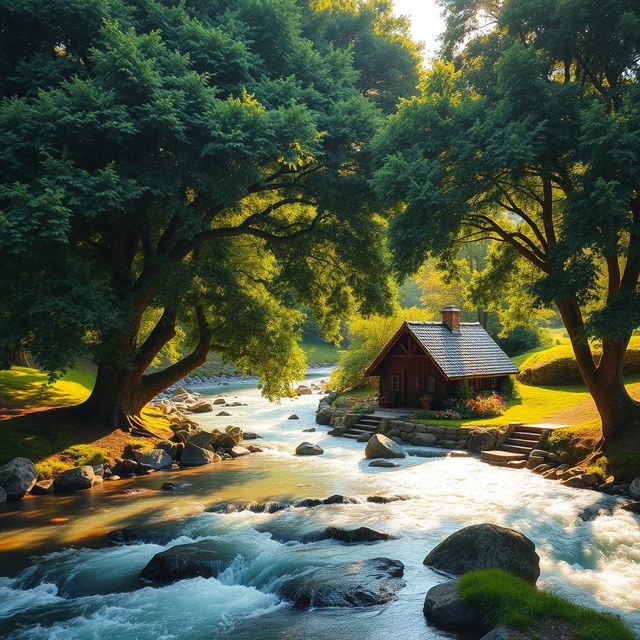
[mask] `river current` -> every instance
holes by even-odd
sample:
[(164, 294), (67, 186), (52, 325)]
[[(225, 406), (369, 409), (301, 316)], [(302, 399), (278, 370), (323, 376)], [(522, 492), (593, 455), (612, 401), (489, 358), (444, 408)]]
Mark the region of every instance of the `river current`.
[[(540, 586), (585, 605), (618, 614), (640, 633), (640, 517), (616, 508), (621, 500), (594, 492), (568, 488), (525, 471), (493, 468), (473, 458), (407, 457), (397, 469), (370, 468), (363, 457), (364, 444), (327, 435), (327, 426), (305, 434), (302, 429), (313, 427), (318, 394), (272, 404), (261, 398), (253, 382), (196, 388), (205, 397), (223, 394), (231, 401), (247, 402), (247, 406), (229, 408), (230, 418), (206, 414), (196, 416), (204, 430), (233, 424), (258, 433), (266, 452), (205, 467), (175, 472), (160, 472), (127, 481), (106, 483), (92, 490), (64, 496), (30, 496), (0, 516), (0, 637), (12, 640), (143, 640), (336, 640), (438, 639), (452, 637), (427, 625), (421, 612), (426, 590), (446, 579), (421, 564), (427, 553), (450, 533), (470, 524), (490, 522), (518, 529), (534, 541), (541, 559)], [(277, 586), (284, 578), (313, 567), (382, 556), (404, 562), (406, 584), (395, 603), (364, 609), (295, 610), (276, 596)], [(218, 578), (184, 580), (164, 587), (149, 586), (138, 575), (153, 555), (171, 546), (212, 538), (236, 558)], [(225, 500), (293, 500), (306, 497), (325, 498), (336, 493), (353, 496), (412, 494), (414, 499), (386, 504), (366, 503), (327, 505), (310, 509), (287, 509), (271, 514), (246, 511), (229, 514), (206, 513), (204, 508)], [(330, 525), (350, 528), (365, 526), (394, 535), (395, 539), (371, 544), (347, 545), (330, 539), (305, 544), (292, 540)], [(162, 531), (161, 544), (108, 545), (104, 538), (110, 530), (141, 524)], [(292, 452), (304, 440), (320, 444), (326, 452), (322, 456), (298, 457)], [(168, 480), (190, 483), (173, 494), (158, 490)], [(313, 370), (307, 380), (326, 377), (327, 371)], [(301, 419), (287, 420), (293, 412)]]

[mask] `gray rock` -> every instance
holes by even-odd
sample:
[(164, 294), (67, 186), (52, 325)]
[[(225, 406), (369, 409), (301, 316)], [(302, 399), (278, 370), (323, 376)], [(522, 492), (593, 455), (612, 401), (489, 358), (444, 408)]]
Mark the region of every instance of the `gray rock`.
[(640, 477), (636, 477), (630, 484), (629, 487), (629, 493), (632, 498), (636, 499), (640, 499)]
[(437, 626), (448, 628), (468, 628), (475, 629), (482, 628), (482, 616), (477, 610), (462, 600), (458, 594), (456, 580), (432, 587), (427, 593), (423, 608), (423, 613), (428, 620)]
[(299, 420), (299, 416), (297, 414), (293, 414), (288, 417), (288, 420)]
[(357, 437), (356, 441), (360, 443), (368, 442), (368, 441), (372, 436), (374, 434), (368, 433), (363, 433)]
[(190, 483), (184, 482), (166, 482), (161, 485), (160, 490), (165, 491), (173, 491), (190, 486)]
[(208, 449), (213, 451), (212, 440), (213, 436), (211, 432), (201, 431), (191, 435), (187, 439), (185, 443), (191, 444), (204, 449)]
[(229, 566), (235, 553), (224, 553), (218, 544), (208, 540), (201, 542), (174, 546), (162, 552), (155, 554), (141, 572), (140, 577), (155, 582), (169, 583), (179, 580), (197, 577), (211, 578), (216, 576)]
[(333, 409), (330, 407), (322, 407), (317, 411), (315, 419), (316, 423), (320, 425), (329, 425), (333, 414)]
[(361, 543), (366, 543), (389, 540), (393, 538), (389, 534), (381, 532), (365, 527), (359, 527), (355, 529), (348, 529), (330, 526), (318, 532), (304, 536), (303, 541), (306, 542), (328, 539), (333, 539), (350, 544)]
[(216, 415), (219, 416), (231, 416), (231, 414), (223, 410), (223, 411), (218, 412)]
[(524, 535), (514, 530), (492, 524), (485, 524), (468, 526), (451, 535), (433, 549), (424, 560), (424, 564), (449, 574), (460, 575), (473, 570), (495, 568), (506, 570), (534, 585), (540, 575), (539, 557), (535, 551), (535, 544)]
[(365, 458), (404, 458), (405, 454), (402, 450), (399, 445), (389, 438), (381, 434), (374, 434), (367, 443), (365, 450)]
[(426, 433), (419, 433), (414, 436), (413, 444), (420, 446), (434, 446), (438, 440), (434, 434)]
[(0, 467), (0, 486), (5, 490), (8, 499), (21, 499), (25, 494), (29, 492), (37, 481), (38, 473), (32, 461), (22, 457), (17, 457)]
[(498, 432), (496, 429), (477, 429), (469, 432), (467, 440), (467, 445), (468, 449), (475, 452), (479, 452), (487, 450), (492, 450), (496, 448)]
[(182, 453), (181, 462), (182, 466), (199, 466), (216, 462), (222, 459), (221, 457), (213, 451), (199, 447), (188, 441)]
[(303, 429), (302, 432), (315, 432), (316, 430), (316, 428), (314, 427), (310, 427), (312, 428)]
[(217, 405), (222, 405), (226, 404), (226, 400), (223, 398), (216, 398), (213, 402), (212, 404)]
[(368, 466), (371, 467), (394, 468), (402, 466), (398, 463), (393, 462), (389, 460), (381, 459), (375, 459), (370, 462)]
[(85, 465), (67, 470), (56, 476), (54, 482), (56, 489), (63, 491), (72, 491), (90, 488), (94, 484), (95, 474), (92, 467), (88, 465)]
[(142, 449), (134, 451), (134, 457), (139, 464), (149, 465), (153, 470), (161, 469), (167, 467), (172, 463), (172, 459), (166, 450), (158, 448), (150, 450)]
[(374, 558), (361, 561), (317, 568), (285, 581), (278, 590), (280, 597), (290, 602), (297, 608), (326, 607), (365, 607), (383, 604), (396, 599), (398, 591), (406, 584), (403, 579), (404, 566), (401, 562), (387, 558)]
[(320, 455), (324, 453), (324, 450), (319, 446), (315, 444), (307, 442), (302, 442), (297, 446), (295, 451), (296, 455), (308, 456), (313, 455)]

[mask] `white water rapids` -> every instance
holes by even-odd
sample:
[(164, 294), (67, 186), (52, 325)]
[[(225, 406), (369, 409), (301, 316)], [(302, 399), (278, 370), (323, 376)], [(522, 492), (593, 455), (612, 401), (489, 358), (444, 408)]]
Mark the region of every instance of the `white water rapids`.
[[(427, 553), (450, 533), (473, 523), (490, 522), (518, 529), (534, 541), (541, 559), (540, 586), (582, 604), (619, 614), (640, 633), (640, 517), (614, 507), (620, 500), (594, 492), (567, 488), (528, 472), (490, 467), (473, 458), (405, 458), (398, 469), (370, 468), (363, 457), (364, 444), (326, 435), (327, 426), (305, 434), (301, 429), (313, 427), (318, 394), (272, 404), (261, 399), (254, 384), (241, 383), (230, 386), (198, 388), (203, 395), (225, 393), (231, 401), (247, 402), (249, 406), (228, 408), (232, 416), (197, 415), (203, 429), (235, 424), (264, 437), (255, 443), (271, 447), (264, 453), (189, 471), (160, 472), (124, 483), (105, 483), (104, 487), (68, 496), (43, 496), (24, 499), (19, 512), (0, 516), (0, 576), (0, 624), (0, 637), (8, 639), (87, 640), (197, 640), (201, 639), (266, 640), (344, 640), (430, 639), (451, 637), (426, 625), (421, 608), (428, 588), (446, 579), (421, 564)], [(383, 556), (404, 562), (406, 584), (395, 603), (364, 609), (293, 610), (274, 594), (280, 580), (310, 567)], [(169, 546), (213, 538), (236, 558), (218, 578), (184, 580), (164, 587), (150, 586), (139, 579), (139, 573), (153, 555)], [(418, 498), (386, 504), (368, 503), (327, 505), (310, 509), (286, 509), (273, 514), (245, 512), (226, 514), (205, 513), (203, 509), (218, 502), (237, 500), (290, 500), (307, 497), (325, 498), (334, 493), (355, 496), (410, 494)], [(310, 543), (282, 542), (331, 525), (351, 528), (365, 526), (394, 535), (396, 539), (372, 544), (347, 545), (330, 539)], [(139, 523), (163, 528), (166, 544), (104, 545), (104, 532)], [(293, 454), (296, 445), (305, 440), (317, 443), (326, 451), (322, 456), (298, 457)], [(169, 479), (191, 483), (174, 494), (156, 490)], [(579, 516), (585, 509), (604, 507), (605, 513), (585, 522)], [(121, 494), (123, 487), (149, 489), (138, 496)], [(70, 517), (62, 526), (48, 522), (54, 516)], [(308, 379), (326, 377), (326, 372), (316, 370)], [(287, 420), (295, 412), (301, 420)]]

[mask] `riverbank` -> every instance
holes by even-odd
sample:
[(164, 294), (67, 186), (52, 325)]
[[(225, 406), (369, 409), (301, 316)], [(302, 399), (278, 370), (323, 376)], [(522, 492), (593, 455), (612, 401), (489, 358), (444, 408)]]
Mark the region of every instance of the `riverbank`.
[[(199, 387), (203, 399), (222, 394), (247, 405), (229, 409), (230, 417), (202, 414), (197, 419), (206, 431), (235, 424), (260, 435), (266, 452), (200, 468), (158, 472), (60, 497), (30, 496), (0, 515), (0, 562), (5, 576), (0, 609), (25, 628), (12, 639), (62, 635), (71, 640), (84, 640), (88, 631), (108, 640), (121, 637), (126, 624), (128, 637), (164, 636), (186, 640), (212, 634), (224, 640), (257, 639), (256, 628), (272, 637), (311, 638), (317, 640), (397, 637), (398, 619), (403, 621), (403, 640), (440, 640), (451, 636), (426, 624), (421, 610), (426, 592), (443, 578), (421, 564), (426, 554), (448, 535), (465, 526), (487, 520), (519, 530), (535, 542), (541, 559), (540, 586), (575, 602), (620, 615), (640, 632), (640, 590), (638, 517), (622, 510), (617, 497), (563, 487), (528, 473), (490, 467), (473, 458), (424, 458), (408, 455), (393, 469), (371, 468), (363, 457), (364, 444), (328, 436), (329, 427), (315, 425), (318, 394), (268, 404), (251, 383), (239, 383), (222, 387)], [(375, 558), (389, 557), (405, 564), (405, 584), (395, 601), (373, 609), (299, 611), (291, 608), (274, 593), (278, 579), (318, 567)], [(199, 578), (151, 588), (137, 576), (154, 555), (177, 544), (211, 540), (236, 557), (234, 566), (216, 578)], [(325, 499), (335, 493), (351, 497), (357, 502), (326, 504), (313, 509), (285, 508), (276, 512), (211, 513), (205, 510), (222, 502), (292, 502), (309, 498)], [(393, 536), (376, 544), (351, 545), (335, 540), (299, 543), (290, 538), (311, 535), (329, 525), (351, 529), (364, 526)], [(129, 526), (162, 531), (159, 541), (114, 547), (105, 540), (109, 532)], [(296, 456), (294, 450), (303, 439), (320, 446), (325, 454), (311, 457)], [(366, 501), (366, 496), (413, 495), (412, 499), (384, 504)], [(188, 485), (170, 493), (159, 489), (167, 481), (183, 481)], [(50, 521), (62, 515), (68, 519), (59, 525)], [(586, 512), (596, 516), (583, 521)], [(287, 419), (295, 412), (300, 420)]]

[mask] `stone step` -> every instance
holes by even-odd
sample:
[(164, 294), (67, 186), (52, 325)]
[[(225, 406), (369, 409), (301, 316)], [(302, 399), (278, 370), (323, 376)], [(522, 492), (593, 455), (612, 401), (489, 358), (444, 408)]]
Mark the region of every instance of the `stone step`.
[(379, 425), (382, 419), (383, 418), (372, 416), (361, 416), (360, 420), (373, 424)]
[(481, 460), (494, 464), (501, 465), (506, 465), (509, 461), (526, 459), (526, 454), (512, 452), (501, 450), (489, 450), (481, 452)]
[(536, 433), (525, 432), (519, 431), (515, 431), (511, 433), (510, 437), (525, 440), (529, 440), (533, 442), (537, 442), (540, 438), (540, 434)]
[(370, 433), (374, 433), (378, 430), (378, 426), (363, 424), (359, 422), (352, 426), (354, 428), (369, 432)]
[(351, 439), (357, 439), (362, 434), (355, 434), (346, 432), (340, 437)]
[(520, 446), (508, 444), (502, 444), (499, 448), (504, 451), (518, 454), (522, 454), (527, 457), (534, 447), (524, 446)]
[(373, 432), (367, 429), (363, 429), (359, 428), (356, 424), (345, 431), (345, 433), (352, 434), (354, 434), (358, 436), (364, 434), (369, 434), (373, 433)]
[(530, 433), (542, 435), (549, 431), (549, 428), (545, 427), (540, 427), (532, 425), (524, 425), (523, 426), (519, 426), (514, 430), (520, 432)]
[(510, 437), (506, 439), (505, 444), (525, 447), (531, 450), (535, 449), (537, 444), (537, 440), (532, 440), (522, 439), (514, 437)]

